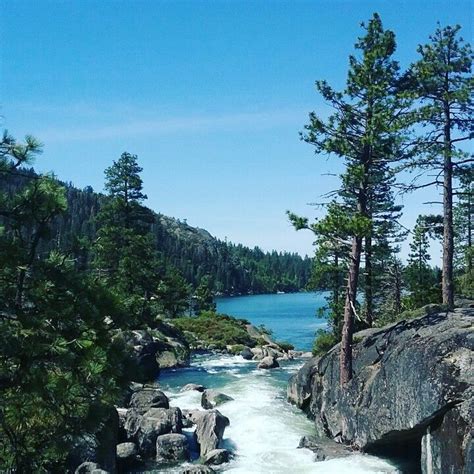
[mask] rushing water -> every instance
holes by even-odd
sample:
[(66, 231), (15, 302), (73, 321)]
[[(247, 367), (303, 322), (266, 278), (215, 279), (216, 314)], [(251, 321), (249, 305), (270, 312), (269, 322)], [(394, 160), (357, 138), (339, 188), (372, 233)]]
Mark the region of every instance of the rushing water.
[[(280, 368), (267, 371), (257, 369), (255, 361), (247, 361), (239, 356), (215, 355), (197, 355), (193, 359), (190, 367), (171, 371), (164, 371), (160, 376), (160, 384), (169, 397), (171, 405), (186, 409), (200, 408), (201, 393), (195, 391), (181, 392), (180, 388), (189, 383), (196, 383), (221, 391), (235, 399), (220, 406), (219, 410), (230, 419), (230, 425), (224, 433), (224, 446), (234, 452), (234, 459), (219, 468), (227, 473), (256, 474), (297, 474), (312, 473), (331, 474), (394, 473), (399, 471), (386, 461), (372, 456), (359, 454), (344, 458), (315, 463), (312, 451), (297, 448), (300, 438), (305, 435), (314, 433), (312, 422), (299, 410), (286, 402), (286, 388), (289, 377), (301, 367), (303, 360), (282, 362)], [(322, 304), (321, 295), (301, 294), (297, 295), (266, 295), (218, 300), (218, 310), (248, 319), (255, 324), (263, 324), (272, 329), (277, 339), (284, 339), (303, 349), (310, 347), (315, 329), (322, 326), (325, 322), (314, 317), (318, 300)], [(301, 307), (291, 308), (291, 301), (297, 306), (301, 302)]]
[(315, 463), (313, 459), (314, 455), (307, 449), (297, 449), (300, 438), (304, 435), (314, 433), (312, 422), (306, 418), (302, 412), (286, 402), (286, 387), (288, 378), (301, 367), (302, 361), (282, 363), (282, 368), (266, 371), (257, 369), (254, 361), (245, 361), (241, 356), (196, 356), (193, 360), (191, 367), (163, 373), (160, 377), (160, 384), (169, 397), (171, 405), (191, 409), (200, 408), (201, 393), (194, 391), (180, 392), (180, 388), (188, 383), (199, 383), (211, 388), (215, 388), (235, 399), (220, 406), (219, 410), (230, 419), (231, 424), (225, 431), (223, 446), (233, 451), (235, 456), (231, 462), (221, 467), (227, 473), (256, 474), (318, 473), (323, 474), (394, 473), (399, 471), (386, 461), (372, 456), (358, 454), (350, 457)]
[(317, 311), (325, 305), (325, 293), (306, 293), (270, 294), (235, 297), (224, 297), (216, 299), (218, 312), (246, 319), (255, 325), (263, 325), (272, 330), (275, 340), (286, 341), (294, 345), (298, 350), (311, 350), (314, 334), (317, 329), (326, 327), (327, 321), (317, 316)]

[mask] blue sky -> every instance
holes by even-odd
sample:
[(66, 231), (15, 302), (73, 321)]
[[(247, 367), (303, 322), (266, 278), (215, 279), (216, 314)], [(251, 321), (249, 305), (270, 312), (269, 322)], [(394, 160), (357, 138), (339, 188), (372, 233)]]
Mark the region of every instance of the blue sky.
[[(40, 171), (51, 171), (80, 187), (91, 185), (97, 190), (103, 189), (103, 170), (125, 150), (139, 155), (149, 207), (206, 229), (218, 237), (268, 250), (273, 249), (312, 254), (312, 235), (294, 231), (284, 217), (287, 209), (313, 217), (319, 213), (307, 204), (319, 200), (320, 195), (338, 184), (324, 173), (340, 171), (336, 161), (315, 156), (311, 147), (299, 140), (298, 132), (302, 130), (312, 109), (326, 115), (327, 109), (314, 90), (315, 79), (326, 79), (337, 88), (344, 85), (348, 57), (360, 32), (360, 23), (379, 11), (385, 26), (396, 31), (398, 43), (397, 57), (404, 66), (416, 58), (416, 45), (425, 42), (439, 20), (443, 25), (461, 23), (464, 38), (472, 39), (472, 3), (468, 1), (337, 1), (260, 0), (246, 1), (98, 1), (80, 0), (72, 1), (19, 0), (2, 3), (1, 22), (0, 110), (3, 127), (19, 138), (29, 132), (44, 142), (44, 153), (35, 165)], [(433, 198), (429, 191), (405, 198), (405, 225), (412, 226), (418, 214), (437, 211), (420, 203)]]

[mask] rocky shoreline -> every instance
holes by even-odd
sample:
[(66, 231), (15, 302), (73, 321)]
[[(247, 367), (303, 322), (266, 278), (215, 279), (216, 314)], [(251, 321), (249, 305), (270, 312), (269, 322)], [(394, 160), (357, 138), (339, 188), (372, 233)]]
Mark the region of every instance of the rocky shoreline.
[(380, 329), (369, 329), (355, 334), (353, 379), (341, 390), (339, 383), (339, 344), (321, 358), (311, 358), (290, 381), (288, 388), (288, 399), (306, 412), (314, 422), (316, 433), (322, 439), (329, 439), (352, 449), (396, 459), (410, 466), (407, 472), (468, 474), (474, 472), (473, 420), (474, 416), (474, 308), (463, 308), (450, 313), (440, 312), (392, 324)]
[[(192, 352), (212, 354), (240, 354), (245, 360), (253, 360), (259, 369), (265, 370), (279, 367), (279, 361), (311, 356), (311, 353), (305, 353), (282, 347), (267, 334), (249, 324), (246, 329), (249, 335), (255, 343), (255, 347), (231, 345), (222, 350), (211, 347), (196, 347), (191, 350), (182, 334), (171, 325), (163, 322), (158, 329), (129, 331), (120, 335), (126, 342), (135, 360), (137, 382), (132, 383), (120, 406), (115, 407), (103, 429), (93, 436), (83, 436), (76, 444), (76, 448), (69, 457), (70, 472), (77, 474), (92, 473), (99, 474), (155, 471), (183, 465), (179, 472), (201, 474), (214, 472), (212, 467), (228, 462), (232, 456), (232, 452), (222, 448), (221, 444), (225, 429), (232, 422), (218, 411), (217, 407), (231, 400), (229, 396), (198, 384), (186, 384), (181, 391), (194, 390), (202, 393), (201, 402), (202, 410), (186, 410), (170, 405), (169, 397), (160, 389), (159, 383), (144, 383), (143, 380), (156, 380), (161, 370), (188, 367)], [(193, 428), (192, 435), (182, 428)]]

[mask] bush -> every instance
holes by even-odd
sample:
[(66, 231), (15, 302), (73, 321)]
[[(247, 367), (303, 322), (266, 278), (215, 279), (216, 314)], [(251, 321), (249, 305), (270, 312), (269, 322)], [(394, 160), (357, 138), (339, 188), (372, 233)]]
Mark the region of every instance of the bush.
[(315, 341), (313, 345), (313, 355), (323, 355), (326, 353), (339, 342), (339, 341), (333, 333), (325, 330), (319, 329), (316, 333)]
[(229, 345), (237, 345), (255, 347), (255, 342), (248, 334), (245, 326), (246, 320), (239, 320), (227, 315), (217, 313), (208, 311), (209, 312), (202, 312), (198, 317), (181, 317), (172, 321), (174, 325), (185, 333), (188, 343), (194, 343), (200, 341), (206, 345), (214, 344), (219, 349), (224, 349)]
[(291, 350), (294, 350), (294, 345), (285, 341), (281, 341), (283, 342), (277, 342), (277, 343), (283, 350), (283, 351), (287, 352)]

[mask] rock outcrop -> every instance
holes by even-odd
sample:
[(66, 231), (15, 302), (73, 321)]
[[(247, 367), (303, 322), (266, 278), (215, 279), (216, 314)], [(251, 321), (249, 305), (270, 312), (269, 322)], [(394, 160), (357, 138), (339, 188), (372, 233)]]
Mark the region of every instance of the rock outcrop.
[(288, 399), (305, 410), (314, 420), (318, 436), (325, 436), (368, 452), (404, 457), (410, 452), (423, 473), (474, 473), (474, 446), (472, 438), (472, 421), (474, 417), (474, 355), (474, 309), (459, 309), (452, 312), (431, 314), (411, 320), (398, 322), (380, 329), (369, 329), (355, 334), (353, 353), (353, 379), (341, 390), (339, 383), (339, 344), (322, 357), (310, 359), (300, 371), (291, 379), (288, 390)]
[(132, 376), (135, 381), (140, 382), (152, 380), (158, 375), (160, 369), (164, 369), (182, 367), (189, 365), (190, 355), (190, 350), (183, 333), (174, 327), (162, 321), (157, 321), (154, 329), (144, 330), (118, 331), (114, 334), (114, 338), (121, 338), (130, 350), (131, 357), (135, 362), (135, 368)]

